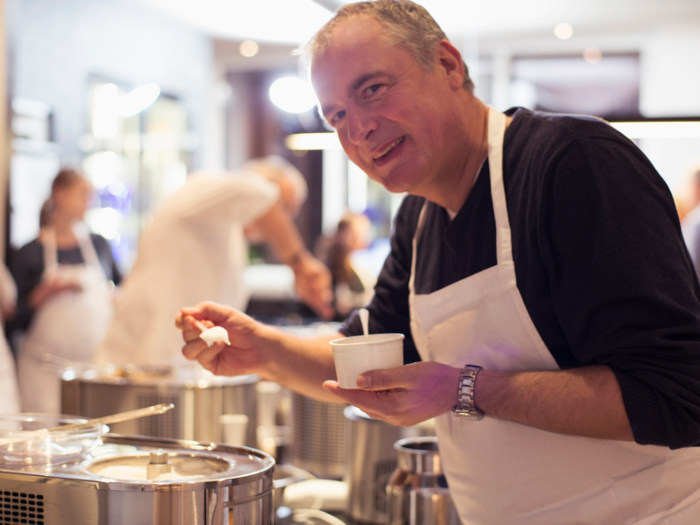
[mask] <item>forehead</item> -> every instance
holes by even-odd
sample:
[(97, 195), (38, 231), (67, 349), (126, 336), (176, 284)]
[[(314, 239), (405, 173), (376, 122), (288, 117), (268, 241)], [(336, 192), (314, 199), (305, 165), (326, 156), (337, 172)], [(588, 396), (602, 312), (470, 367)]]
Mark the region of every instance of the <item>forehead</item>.
[(311, 79), (319, 98), (338, 89), (345, 89), (361, 75), (378, 71), (388, 71), (397, 67), (406, 60), (413, 60), (409, 53), (400, 46), (391, 45), (385, 27), (374, 18), (366, 15), (352, 17), (339, 23), (331, 32), (328, 45), (321, 53), (313, 57), (311, 68)]

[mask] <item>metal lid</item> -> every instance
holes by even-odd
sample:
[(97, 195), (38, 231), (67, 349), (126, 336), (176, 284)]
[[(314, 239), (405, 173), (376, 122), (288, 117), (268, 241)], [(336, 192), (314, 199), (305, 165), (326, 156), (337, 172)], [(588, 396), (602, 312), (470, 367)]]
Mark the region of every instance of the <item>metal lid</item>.
[[(99, 457), (84, 464), (84, 468), (89, 472), (105, 478), (123, 481), (129, 481), (150, 482), (198, 480), (203, 481), (218, 478), (223, 473), (235, 470), (235, 461), (214, 454), (192, 453), (177, 451), (168, 452), (163, 450), (149, 451), (127, 454), (122, 454), (105, 457)], [(157, 471), (151, 476), (150, 465), (164, 465), (171, 464), (172, 468), (163, 472)]]
[[(160, 438), (107, 434), (102, 439), (103, 443), (88, 453), (86, 458), (63, 464), (37, 467), (19, 465), (13, 466), (0, 464), (0, 473), (12, 473), (40, 483), (67, 483), (73, 486), (82, 486), (97, 490), (105, 490), (123, 492), (184, 492), (221, 487), (248, 486), (247, 490), (262, 494), (273, 489), (273, 479), (274, 459), (264, 452), (247, 447)], [(175, 470), (174, 479), (147, 479), (148, 474), (142, 479), (118, 479), (106, 476), (105, 466), (130, 467), (130, 462), (137, 462), (137, 466), (149, 465), (160, 474), (167, 473), (168, 469), (159, 467), (167, 465)], [(167, 463), (159, 465), (149, 461), (154, 450), (158, 456), (167, 451)]]
[(102, 365), (78, 374), (73, 371), (63, 374), (62, 379), (67, 380), (76, 379), (82, 382), (122, 385), (156, 385), (160, 387), (208, 388), (220, 386), (249, 384), (256, 383), (259, 379), (257, 375), (246, 375), (231, 377), (216, 376), (199, 366), (167, 366), (153, 365), (122, 364), (118, 365)]

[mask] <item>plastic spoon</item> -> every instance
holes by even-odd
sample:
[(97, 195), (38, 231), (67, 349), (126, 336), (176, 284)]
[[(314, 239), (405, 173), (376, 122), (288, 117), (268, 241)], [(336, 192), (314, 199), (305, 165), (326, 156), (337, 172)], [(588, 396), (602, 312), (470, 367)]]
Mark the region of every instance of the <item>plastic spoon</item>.
[(359, 313), (365, 338), (368, 339), (369, 331), (368, 327), (369, 319), (369, 311), (364, 308), (359, 309)]
[(136, 419), (153, 415), (162, 414), (174, 408), (174, 404), (160, 404), (148, 407), (96, 418), (90, 419), (87, 422), (64, 425), (48, 429), (49, 432), (58, 431), (71, 431), (89, 428), (102, 424), (111, 424)]
[(199, 337), (206, 342), (209, 348), (216, 342), (225, 342), (228, 346), (230, 343), (228, 332), (222, 326), (215, 326), (211, 328), (207, 328), (204, 324), (197, 320), (195, 320), (195, 324), (202, 332)]

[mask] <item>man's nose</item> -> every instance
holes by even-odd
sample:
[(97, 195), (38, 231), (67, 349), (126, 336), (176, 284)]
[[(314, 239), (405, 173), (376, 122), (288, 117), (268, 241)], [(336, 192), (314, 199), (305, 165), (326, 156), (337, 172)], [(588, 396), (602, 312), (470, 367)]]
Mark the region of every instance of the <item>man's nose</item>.
[(376, 128), (376, 121), (361, 111), (356, 110), (348, 114), (347, 124), (348, 132), (348, 138), (353, 144), (358, 145), (368, 140), (370, 135)]

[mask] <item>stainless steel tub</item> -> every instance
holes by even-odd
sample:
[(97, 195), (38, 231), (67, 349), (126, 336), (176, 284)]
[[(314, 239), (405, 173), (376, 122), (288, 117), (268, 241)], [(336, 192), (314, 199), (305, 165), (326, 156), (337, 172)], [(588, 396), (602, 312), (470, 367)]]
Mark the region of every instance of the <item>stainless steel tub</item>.
[(78, 373), (70, 369), (63, 372), (61, 384), (62, 413), (93, 418), (163, 403), (173, 403), (176, 408), (165, 414), (111, 425), (113, 433), (202, 441), (223, 442), (223, 435), (219, 416), (225, 414), (246, 414), (249, 419), (246, 431), (245, 446), (257, 447), (257, 400), (256, 385), (259, 377), (252, 375), (229, 377), (215, 376), (201, 369), (182, 367), (150, 367), (125, 365), (117, 367), (99, 367)]

